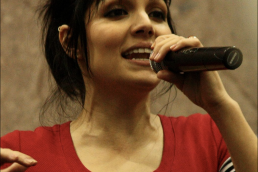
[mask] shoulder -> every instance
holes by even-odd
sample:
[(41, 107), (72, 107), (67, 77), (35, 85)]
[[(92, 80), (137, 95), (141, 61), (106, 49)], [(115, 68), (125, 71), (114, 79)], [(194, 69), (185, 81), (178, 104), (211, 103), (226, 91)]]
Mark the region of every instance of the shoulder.
[(195, 130), (209, 128), (214, 125), (214, 123), (210, 116), (206, 114), (205, 115), (201, 114), (193, 114), (187, 117), (183, 116), (176, 117), (170, 116), (159, 115), (162, 122), (166, 124), (169, 122), (174, 128), (178, 128), (179, 129), (181, 128)]
[(200, 122), (202, 123), (206, 121), (206, 122), (210, 120), (211, 118), (208, 114), (204, 114), (196, 113), (197, 114), (193, 114), (188, 116), (181, 116), (175, 117), (171, 116), (159, 115), (161, 118), (172, 121), (175, 123), (181, 124), (186, 123), (193, 123)]
[(64, 126), (69, 125), (69, 123), (65, 123), (60, 125), (55, 125), (51, 127), (46, 127), (42, 126), (37, 128), (33, 131), (24, 131), (16, 130), (1, 137), (1, 147), (4, 148), (9, 148), (13, 150), (21, 151), (22, 147), (23, 149), (25, 144), (26, 146), (24, 147), (27, 147), (34, 145), (49, 141), (50, 140), (56, 139), (59, 136), (60, 130)]
[(195, 140), (198, 139), (198, 141), (208, 141), (212, 142), (213, 141), (218, 147), (219, 145), (223, 139), (218, 128), (217, 127), (215, 123), (210, 116), (211, 115), (205, 114), (193, 114), (187, 117), (182, 116), (176, 117), (175, 117), (160, 115), (161, 121), (167, 121), (164, 123), (170, 123), (171, 127), (175, 132), (178, 137), (183, 137), (195, 139)]
[(205, 163), (206, 165), (215, 169), (214, 165), (219, 165), (216, 167), (221, 167), (224, 162), (230, 157), (227, 147), (221, 134), (215, 123), (212, 119), (208, 114), (202, 115), (204, 114), (194, 114), (187, 117), (179, 116), (181, 117), (170, 117), (159, 115), (163, 124), (167, 126), (163, 126), (164, 130), (171, 130), (171, 134), (173, 133), (175, 140), (175, 144), (177, 155), (177, 162), (194, 162), (201, 165)]
[[(39, 127), (32, 131), (19, 131), (17, 130), (6, 135), (1, 138), (1, 148), (7, 148), (21, 152), (28, 155), (32, 157), (38, 161), (37, 165), (28, 169), (28, 171), (61, 171), (70, 171), (69, 167), (63, 152), (64, 148), (67, 144), (71, 144), (68, 146), (72, 147), (72, 142), (70, 136), (70, 122), (68, 122), (63, 124), (50, 127)], [(62, 142), (63, 137), (70, 142)]]

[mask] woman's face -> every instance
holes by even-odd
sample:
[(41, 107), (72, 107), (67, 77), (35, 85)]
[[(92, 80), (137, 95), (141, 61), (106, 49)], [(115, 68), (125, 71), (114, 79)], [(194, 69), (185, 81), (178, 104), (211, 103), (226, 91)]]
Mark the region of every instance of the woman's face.
[(153, 89), (159, 82), (155, 73), (151, 70), (148, 59), (150, 55), (151, 50), (150, 48), (156, 37), (167, 34), (171, 34), (171, 31), (168, 25), (166, 17), (167, 15), (167, 6), (163, 0), (106, 0), (101, 2), (98, 9), (91, 14), (93, 14), (90, 20), (86, 25), (87, 38), (90, 63), (91, 70), (93, 74), (93, 82), (98, 85), (107, 87), (108, 86), (124, 88), (145, 89)]

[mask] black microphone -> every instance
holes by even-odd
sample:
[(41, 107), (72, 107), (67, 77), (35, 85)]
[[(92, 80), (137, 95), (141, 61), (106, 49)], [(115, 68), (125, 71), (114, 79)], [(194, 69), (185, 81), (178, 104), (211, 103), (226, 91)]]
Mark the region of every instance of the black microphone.
[(167, 54), (162, 62), (158, 63), (154, 61), (150, 60), (151, 67), (156, 73), (161, 70), (169, 70), (176, 73), (185, 72), (203, 71), (222, 70), (230, 69), (231, 70), (238, 68), (241, 64), (243, 59), (243, 54), (239, 49), (234, 46), (230, 46), (228, 47), (213, 47), (189, 48), (181, 50), (175, 52), (171, 51)]

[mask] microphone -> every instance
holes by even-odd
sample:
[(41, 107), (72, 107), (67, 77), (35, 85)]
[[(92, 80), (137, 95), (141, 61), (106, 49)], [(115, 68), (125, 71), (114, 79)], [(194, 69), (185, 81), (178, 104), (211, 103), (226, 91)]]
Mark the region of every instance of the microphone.
[(185, 72), (203, 71), (224, 70), (228, 69), (233, 70), (237, 68), (242, 64), (243, 56), (242, 52), (234, 46), (229, 46), (227, 47), (214, 47), (188, 48), (181, 50), (175, 52), (171, 51), (167, 54), (162, 62), (158, 63), (154, 61), (150, 60), (150, 65), (153, 70), (157, 73), (161, 70), (169, 70), (176, 73)]

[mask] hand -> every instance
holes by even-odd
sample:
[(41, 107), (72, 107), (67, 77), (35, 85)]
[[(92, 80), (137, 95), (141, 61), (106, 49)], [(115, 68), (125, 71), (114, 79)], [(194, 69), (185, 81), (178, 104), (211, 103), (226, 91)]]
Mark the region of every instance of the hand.
[[(212, 108), (215, 108), (224, 104), (222, 103), (231, 99), (228, 95), (225, 89), (217, 72), (215, 71), (195, 72), (191, 72), (183, 74), (176, 74), (171, 72), (167, 70), (163, 70), (158, 72), (157, 76), (161, 79), (175, 84), (192, 102), (208, 111), (212, 110)], [(199, 40), (195, 37), (186, 38), (171, 34), (172, 35), (164, 35), (157, 38), (153, 44), (152, 48), (153, 52), (150, 59), (157, 62), (161, 62), (169, 51), (177, 51), (183, 48), (190, 47), (201, 47), (203, 46)]]
[(28, 168), (37, 164), (37, 161), (35, 160), (31, 157), (20, 152), (11, 150), (10, 149), (0, 148), (0, 155), (1, 155), (0, 159), (1, 161), (0, 166), (1, 166), (6, 163), (11, 163), (13, 164), (5, 169), (1, 170), (3, 172), (23, 172)]

